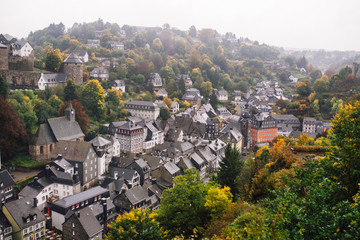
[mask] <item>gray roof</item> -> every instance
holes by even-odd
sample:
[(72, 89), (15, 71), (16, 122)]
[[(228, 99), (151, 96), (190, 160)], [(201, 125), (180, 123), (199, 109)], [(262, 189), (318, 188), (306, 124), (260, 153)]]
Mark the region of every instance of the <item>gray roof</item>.
[(108, 70), (106, 68), (102, 67), (96, 67), (98, 68), (94, 68), (90, 73), (91, 75), (94, 74), (109, 74)]
[(197, 153), (193, 153), (191, 156), (191, 160), (192, 158), (199, 166), (203, 164), (204, 163), (205, 163), (204, 159), (200, 157)]
[(16, 49), (20, 49), (28, 42), (24, 39), (20, 39), (22, 40), (18, 40), (10, 45), (13, 47), (11, 48)]
[(23, 198), (26, 197), (32, 198), (37, 197), (37, 195), (45, 188), (40, 186), (38, 187), (33, 187), (28, 185), (26, 186), (19, 192), (18, 196)]
[[(15, 183), (14, 179), (11, 176), (7, 170), (3, 170), (1, 171), (0, 172), (0, 190), (5, 189), (3, 188), (7, 188), (14, 185)], [(2, 183), (2, 187), (1, 185)]]
[(271, 116), (276, 120), (290, 120), (299, 121), (299, 119), (293, 115), (291, 114), (273, 114), (272, 112)]
[(163, 88), (162, 88), (158, 90), (157, 95), (161, 94), (162, 95), (166, 95), (169, 93)]
[(209, 147), (205, 146), (206, 147), (201, 148), (198, 150), (200, 154), (208, 163), (213, 161), (217, 158), (216, 157), (211, 151)]
[(91, 206), (88, 206), (78, 211), (80, 214), (80, 218), (78, 218), (76, 213), (74, 213), (78, 219), (88, 236), (91, 237), (95, 235), (103, 230), (102, 227), (97, 219), (94, 214), (90, 207)]
[(74, 161), (81, 162), (85, 161), (91, 148), (92, 148), (92, 144), (88, 142), (65, 141), (59, 141), (55, 146), (54, 150), (51, 156), (52, 158), (56, 158), (59, 154), (61, 154), (63, 158), (69, 161)]
[(134, 205), (142, 201), (147, 198), (148, 198), (148, 194), (147, 191), (144, 190), (143, 187), (139, 186), (136, 186), (126, 191), (125, 195), (132, 204)]
[(76, 54), (72, 53), (62, 62), (67, 63), (83, 63), (82, 61)]
[(123, 178), (126, 180), (132, 180), (134, 176), (137, 172), (136, 170), (123, 168), (113, 167), (109, 167), (109, 172), (111, 177), (113, 177), (115, 176), (115, 172), (117, 172), (118, 176), (118, 179)]
[(67, 170), (73, 168), (74, 166), (67, 161), (63, 158), (59, 160), (55, 160), (52, 162), (65, 170)]
[(7, 46), (1, 43), (0, 44), (0, 48), (7, 48)]
[(134, 161), (142, 168), (149, 167), (148, 163), (143, 159), (141, 158), (137, 160)]
[(93, 144), (92, 145), (96, 147), (100, 147), (108, 145), (111, 145), (111, 141), (108, 140), (100, 136), (98, 136), (96, 137), (89, 142)]
[(75, 50), (71, 53), (73, 53), (78, 56), (80, 57), (84, 57), (87, 53), (87, 51), (83, 50)]
[(62, 73), (42, 73), (42, 77), (44, 78), (45, 82), (50, 83), (65, 83), (67, 79), (67, 75), (66, 75)]
[(227, 97), (228, 94), (226, 90), (219, 90), (218, 93), (218, 95), (226, 95)]
[(99, 186), (97, 186), (87, 190), (74, 195), (63, 198), (53, 203), (53, 204), (63, 208), (67, 208), (77, 203), (87, 200), (91, 198), (102, 194), (108, 192), (108, 190)]
[(162, 190), (155, 184), (152, 185), (147, 188), (159, 198), (163, 197), (162, 196)]
[(70, 140), (83, 137), (85, 136), (80, 127), (77, 121), (69, 121), (68, 117), (64, 116), (65, 117), (61, 117), (48, 119), (48, 123), (57, 141), (64, 140)]
[(50, 128), (49, 124), (45, 123), (44, 124), (40, 124), (39, 129), (38, 129), (36, 134), (31, 138), (30, 143), (32, 145), (46, 145), (52, 143), (54, 143), (58, 140), (56, 140), (54, 135)]
[(164, 166), (165, 169), (172, 175), (173, 175), (180, 171), (180, 168), (172, 162), (167, 162)]
[(125, 81), (123, 80), (114, 80), (114, 86), (125, 86)]
[(146, 101), (131, 100), (125, 103), (126, 104), (130, 106), (131, 105), (144, 106), (157, 107), (156, 104), (152, 103), (154, 102)]
[[(37, 207), (33, 207), (33, 199), (29, 198), (21, 198), (23, 199), (19, 199), (5, 203), (5, 206), (19, 227), (22, 229), (35, 225), (35, 224), (45, 220), (45, 217), (40, 211)], [(30, 220), (30, 222), (26, 223), (27, 222), (23, 219), (25, 218), (26, 219), (30, 214), (32, 215), (36, 214), (36, 220)]]
[(241, 96), (241, 91), (237, 90), (234, 90), (232, 94), (234, 96)]
[(189, 158), (184, 158), (183, 161), (185, 165), (187, 168), (188, 169), (193, 168), (191, 167), (195, 167)]

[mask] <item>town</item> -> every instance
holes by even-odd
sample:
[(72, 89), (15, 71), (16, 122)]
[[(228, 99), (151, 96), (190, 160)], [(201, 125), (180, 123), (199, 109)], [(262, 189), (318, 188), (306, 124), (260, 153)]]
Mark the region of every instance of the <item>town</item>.
[[(0, 189), (2, 204), (0, 215), (0, 239), (102, 239), (109, 231), (109, 226), (118, 216), (136, 209), (158, 210), (161, 204), (163, 192), (174, 187), (174, 179), (182, 175), (189, 169), (196, 169), (202, 182), (207, 183), (215, 177), (225, 156), (225, 148), (230, 145), (239, 152), (241, 161), (256, 158), (258, 149), (273, 148), (275, 140), (284, 139), (299, 141), (304, 137), (314, 140), (323, 138), (331, 128), (329, 114), (335, 115), (340, 109), (342, 101), (339, 97), (323, 104), (324, 94), (317, 100), (307, 88), (307, 77), (313, 78), (315, 93), (319, 96), (329, 88), (319, 84), (329, 84), (328, 77), (315, 69), (310, 69), (298, 59), (299, 65), (280, 59), (262, 62), (255, 60), (240, 64), (235, 60), (218, 60), (216, 65), (193, 48), (185, 62), (191, 66), (189, 71), (168, 56), (166, 64), (156, 65), (165, 46), (168, 52), (186, 50), (170, 49), (170, 43), (155, 36), (170, 32), (169, 26), (158, 28), (133, 27), (137, 32), (130, 35), (123, 29), (119, 30), (117, 41), (112, 39), (109, 29), (94, 31), (92, 38), (85, 38), (80, 48), (49, 49), (44, 58), (40, 58), (40, 46), (34, 46), (26, 39), (10, 39), (0, 34), (0, 75), (11, 90), (8, 97), (19, 113), (22, 102), (29, 101), (39, 105), (33, 127), (25, 124), (26, 129), (30, 134), (26, 144), (19, 147), (28, 149), (28, 156), (39, 165), (20, 187), (15, 183), (25, 179), (14, 179), (17, 171), (25, 170), (9, 161), (2, 164), (0, 175)], [(257, 46), (254, 42), (228, 34), (212, 38), (220, 47), (228, 45)], [(231, 64), (256, 77), (252, 86), (245, 80), (227, 79), (226, 68), (234, 68)], [(199, 30), (197, 35), (173, 35), (177, 45), (189, 41), (205, 48), (201, 41), (210, 45), (210, 40), (202, 36)], [(152, 62), (142, 61), (135, 63), (138, 44), (147, 55), (154, 51)], [(359, 77), (358, 64), (354, 63), (352, 67), (346, 67), (355, 80)], [(43, 107), (57, 101), (53, 115)], [(145, 34), (154, 34), (153, 41), (146, 40)], [(111, 107), (98, 106), (111, 101), (115, 103)], [(84, 114), (90, 115), (90, 122), (83, 121)], [(221, 58), (221, 48), (214, 58)], [(238, 54), (238, 49), (233, 48), (233, 55)], [(127, 69), (127, 74), (120, 75), (123, 69)], [(280, 74), (269, 74), (269, 69)], [(308, 114), (309, 105), (314, 113)], [(8, 149), (1, 149), (2, 155)], [(321, 106), (325, 111), (321, 116)], [(21, 94), (23, 100), (17, 100)]]

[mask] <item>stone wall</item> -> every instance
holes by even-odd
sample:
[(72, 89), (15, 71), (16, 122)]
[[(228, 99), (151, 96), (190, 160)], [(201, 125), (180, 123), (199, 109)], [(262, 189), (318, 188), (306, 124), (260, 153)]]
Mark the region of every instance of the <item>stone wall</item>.
[(72, 79), (76, 85), (81, 85), (83, 82), (83, 64), (77, 63), (64, 63), (63, 70), (64, 74), (66, 74), (68, 79)]
[(38, 88), (38, 81), (41, 76), (41, 72), (25, 71), (4, 70), (0, 70), (0, 75), (4, 77), (11, 86), (11, 88), (16, 89), (33, 89)]
[(355, 63), (354, 61), (352, 69), (352, 73), (354, 74), (355, 78), (360, 78), (360, 73), (359, 69), (360, 65), (359, 63)]
[(9, 70), (28, 71), (33, 71), (34, 69), (34, 51), (32, 51), (30, 55), (26, 57), (15, 56), (9, 55), (8, 60), (8, 68)]
[[(42, 161), (49, 160), (51, 157), (51, 153), (54, 149), (55, 143), (50, 143), (52, 144), (42, 145), (30, 145), (29, 148), (29, 152), (32, 157), (36, 160), (38, 161)], [(40, 150), (40, 149), (42, 148), (42, 154)]]
[(0, 48), (0, 70), (8, 70), (8, 48)]

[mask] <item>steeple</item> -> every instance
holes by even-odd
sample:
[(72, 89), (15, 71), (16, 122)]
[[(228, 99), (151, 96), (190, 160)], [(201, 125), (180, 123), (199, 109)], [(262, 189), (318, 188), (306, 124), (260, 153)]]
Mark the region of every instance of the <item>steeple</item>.
[(66, 109), (65, 110), (65, 116), (70, 120), (68, 121), (74, 122), (75, 120), (75, 110), (72, 106), (71, 100), (70, 100), (68, 105)]

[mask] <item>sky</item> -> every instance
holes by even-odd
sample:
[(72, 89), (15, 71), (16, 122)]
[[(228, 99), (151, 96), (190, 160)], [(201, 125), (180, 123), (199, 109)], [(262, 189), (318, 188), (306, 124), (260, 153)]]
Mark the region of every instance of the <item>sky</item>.
[(238, 37), (247, 37), (269, 45), (288, 48), (307, 49), (343, 50), (353, 50), (360, 51), (360, 0), (220, 0), (104, 0), (100, 1), (90, 0), (17, 0), (15, 6), (12, 1), (5, 1), (1, 4), (1, 8), (7, 11), (1, 11), (0, 20), (0, 33), (7, 33), (18, 38), (27, 37), (30, 32), (45, 28), (51, 23), (63, 22), (68, 29), (75, 23), (92, 22), (100, 18), (105, 22), (118, 23), (121, 27), (125, 24), (137, 26), (161, 26), (166, 22), (172, 27), (187, 31), (192, 24), (199, 30), (203, 28), (211, 28), (216, 30), (220, 33), (233, 32)]

